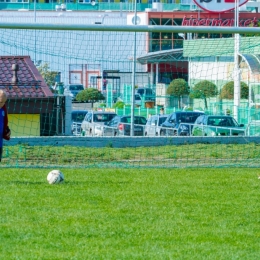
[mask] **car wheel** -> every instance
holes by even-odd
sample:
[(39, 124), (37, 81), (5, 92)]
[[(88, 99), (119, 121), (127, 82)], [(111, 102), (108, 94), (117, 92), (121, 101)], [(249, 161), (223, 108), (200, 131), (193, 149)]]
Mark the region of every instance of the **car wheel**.
[(177, 131), (174, 131), (173, 136), (178, 136)]
[(165, 132), (164, 131), (160, 131), (160, 136), (165, 136)]
[(117, 136), (117, 132), (114, 132), (114, 136)]
[(156, 132), (155, 136), (158, 136), (158, 132)]
[(147, 132), (146, 131), (144, 135), (147, 136)]

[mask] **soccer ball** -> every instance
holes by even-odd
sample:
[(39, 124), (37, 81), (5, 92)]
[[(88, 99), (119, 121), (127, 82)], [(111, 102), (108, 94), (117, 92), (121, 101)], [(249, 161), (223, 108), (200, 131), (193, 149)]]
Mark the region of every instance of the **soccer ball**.
[(49, 172), (47, 176), (47, 180), (49, 184), (58, 184), (64, 182), (64, 176), (62, 172), (58, 170), (53, 170)]

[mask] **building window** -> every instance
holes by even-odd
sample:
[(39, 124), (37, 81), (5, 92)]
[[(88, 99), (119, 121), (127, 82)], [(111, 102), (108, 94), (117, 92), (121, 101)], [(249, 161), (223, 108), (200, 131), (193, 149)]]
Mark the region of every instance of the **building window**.
[[(183, 38), (178, 35), (178, 33), (167, 33), (151, 32), (153, 33), (149, 33), (149, 52), (152, 52), (164, 50), (168, 50), (176, 48), (182, 48), (183, 46)], [(181, 19), (163, 18), (151, 18), (149, 22), (150, 25), (163, 25), (165, 26), (180, 25), (182, 20)]]

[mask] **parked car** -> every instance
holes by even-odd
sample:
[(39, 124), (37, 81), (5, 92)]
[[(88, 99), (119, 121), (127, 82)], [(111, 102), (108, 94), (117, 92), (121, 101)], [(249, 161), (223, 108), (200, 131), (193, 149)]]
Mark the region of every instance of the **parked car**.
[(155, 103), (156, 96), (154, 92), (151, 88), (145, 88), (139, 87), (141, 88), (137, 88), (135, 92), (137, 93), (135, 94), (139, 94), (143, 100), (144, 101), (154, 101)]
[(96, 135), (95, 132), (96, 128), (101, 125), (105, 125), (103, 124), (106, 123), (112, 120), (117, 114), (113, 112), (99, 111), (89, 111), (82, 122), (81, 127), (81, 131), (82, 135), (89, 135), (91, 136)]
[(168, 115), (154, 115), (149, 118), (148, 119), (145, 128), (144, 135), (147, 136), (160, 136), (162, 134), (162, 130), (161, 126), (163, 122), (167, 119)]
[(203, 115), (199, 117), (198, 117), (195, 123), (192, 131), (192, 135), (195, 136), (221, 136), (240, 135), (245, 135), (245, 133), (244, 124), (238, 124), (236, 120), (231, 116), (223, 116), (207, 115)]
[(72, 97), (72, 101), (75, 101), (76, 99), (76, 95), (83, 90), (84, 90), (84, 88), (82, 84), (73, 84), (66, 86), (64, 90), (64, 95), (68, 95)]
[[(142, 99), (140, 95), (141, 94), (136, 94), (135, 92), (135, 106), (139, 107), (142, 106)], [(120, 101), (126, 103), (127, 103), (123, 95), (120, 95), (117, 99), (116, 101)]]
[[(102, 126), (99, 126), (96, 132), (97, 135), (104, 136), (130, 136), (131, 122), (131, 116), (115, 116), (111, 121), (106, 123)], [(147, 121), (145, 117), (139, 116), (135, 116), (134, 119), (134, 136), (143, 136), (144, 134), (144, 127)]]
[(80, 135), (81, 133), (81, 124), (85, 116), (88, 112), (87, 110), (73, 110), (71, 113), (71, 131), (72, 135)]
[(180, 112), (175, 112), (169, 115), (165, 121), (162, 125), (162, 128), (161, 135), (170, 136), (187, 136), (191, 135), (193, 125), (198, 117), (204, 114), (203, 112), (199, 112), (189, 111), (190, 112), (184, 111), (178, 111)]

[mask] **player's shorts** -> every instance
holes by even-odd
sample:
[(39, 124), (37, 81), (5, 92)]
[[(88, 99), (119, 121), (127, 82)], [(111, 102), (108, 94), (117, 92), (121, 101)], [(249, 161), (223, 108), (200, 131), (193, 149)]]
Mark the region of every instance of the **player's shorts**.
[(2, 158), (3, 147), (0, 147), (0, 163)]

